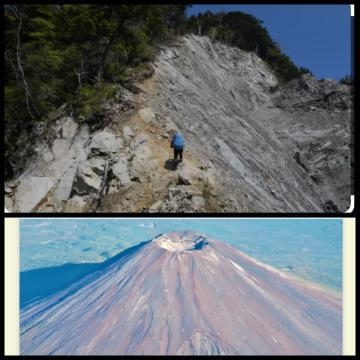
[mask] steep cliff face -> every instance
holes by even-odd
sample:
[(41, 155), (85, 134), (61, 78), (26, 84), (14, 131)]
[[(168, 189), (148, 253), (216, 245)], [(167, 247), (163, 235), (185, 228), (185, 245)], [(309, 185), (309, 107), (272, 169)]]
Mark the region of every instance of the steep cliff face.
[(100, 355), (189, 355), (296, 354), (341, 354), (342, 342), (342, 307), (341, 297), (268, 266), (223, 243), (191, 231), (161, 234), (154, 239), (128, 250), (111, 259), (100, 269), (62, 291), (27, 306), (21, 314), (21, 354), (56, 355), (60, 354), (75, 355), (85, 354)]
[[(8, 209), (14, 211), (98, 211), (131, 212), (301, 212), (346, 211), (349, 207), (351, 191), (350, 157), (350, 131), (352, 100), (351, 86), (327, 81), (318, 81), (308, 75), (290, 83), (285, 87), (281, 86), (266, 64), (254, 54), (212, 42), (207, 37), (185, 36), (174, 45), (161, 50), (154, 64), (154, 75), (134, 88), (132, 93), (123, 89), (118, 98), (106, 105), (104, 128), (94, 131), (86, 125), (78, 126), (77, 119), (62, 113), (57, 122), (51, 139), (39, 145), (37, 155), (31, 159), (27, 168), (16, 180), (8, 183), (5, 189), (5, 201)], [(176, 168), (168, 142), (170, 129), (179, 129), (186, 139), (185, 161)]]
[(190, 37), (184, 39), (179, 47), (165, 50), (158, 61), (156, 75), (158, 91), (152, 102), (157, 110), (174, 121), (186, 134), (192, 151), (198, 153), (200, 158), (205, 159), (215, 168), (218, 181), (224, 188), (224, 193), (232, 193), (227, 197), (237, 211), (324, 211), (328, 201), (335, 203), (339, 211), (344, 211), (349, 207), (350, 195), (350, 154), (351, 88), (346, 85), (339, 85), (330, 81), (320, 82), (307, 75), (276, 91), (278, 82), (264, 63), (255, 55), (219, 44), (212, 44), (207, 37)]

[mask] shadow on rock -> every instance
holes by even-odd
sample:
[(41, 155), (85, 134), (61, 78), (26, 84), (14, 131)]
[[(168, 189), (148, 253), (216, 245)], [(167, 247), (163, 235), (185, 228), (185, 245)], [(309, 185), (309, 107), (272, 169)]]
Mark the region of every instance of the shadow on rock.
[(165, 169), (173, 171), (175, 171), (177, 168), (179, 161), (173, 159), (169, 159), (167, 160), (166, 160), (164, 165)]

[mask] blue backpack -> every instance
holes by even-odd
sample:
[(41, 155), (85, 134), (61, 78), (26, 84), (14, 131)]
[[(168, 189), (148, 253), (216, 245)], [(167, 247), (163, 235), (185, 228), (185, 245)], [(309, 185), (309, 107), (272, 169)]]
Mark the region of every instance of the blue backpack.
[(173, 148), (176, 150), (182, 150), (184, 146), (184, 140), (181, 134), (180, 133), (176, 133), (174, 136), (173, 143)]

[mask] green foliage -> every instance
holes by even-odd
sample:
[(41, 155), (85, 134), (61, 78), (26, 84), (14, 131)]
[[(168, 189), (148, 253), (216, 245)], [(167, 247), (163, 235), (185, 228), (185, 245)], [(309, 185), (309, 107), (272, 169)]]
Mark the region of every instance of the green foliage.
[(37, 122), (43, 122), (48, 112), (65, 103), (76, 110), (85, 120), (100, 110), (104, 101), (114, 96), (114, 88), (111, 83), (126, 83), (129, 79), (141, 76), (146, 77), (150, 72), (147, 62), (152, 60), (159, 43), (171, 37), (176, 32), (180, 33), (180, 28), (185, 20), (186, 9), (189, 5), (132, 5), (128, 4), (110, 5), (78, 5), (74, 4), (54, 5), (17, 4), (4, 6), (5, 53), (5, 155), (16, 163), (16, 152), (27, 144), (32, 144)]
[(104, 83), (101, 88), (97, 88), (89, 86), (82, 87), (76, 101), (73, 105), (73, 107), (78, 116), (85, 122), (95, 113), (101, 111), (104, 101), (114, 98), (117, 91), (117, 87), (112, 84)]
[(300, 67), (299, 70), (300, 73), (303, 74), (309, 74), (313, 76), (313, 74), (309, 69), (304, 67)]
[(270, 65), (283, 81), (287, 81), (308, 70), (303, 68), (298, 69), (273, 41), (259, 20), (252, 16), (239, 12), (213, 14), (208, 12), (186, 19), (186, 10), (189, 5), (178, 4), (156, 5), (127, 4), (109, 5), (84, 5), (68, 4), (60, 5), (10, 4), (4, 6), (5, 62), (4, 82), (5, 88), (5, 155), (16, 159), (16, 152), (24, 147), (24, 138), (27, 145), (32, 143), (37, 122), (44, 122), (48, 113), (62, 104), (66, 103), (85, 119), (90, 118), (94, 112), (99, 112), (105, 100), (114, 96), (115, 88), (111, 84), (125, 84), (134, 79), (141, 79), (150, 76), (153, 70), (148, 64), (153, 60), (159, 45), (172, 40), (178, 35), (188, 32), (206, 34), (213, 40), (221, 41), (248, 51), (254, 51)]

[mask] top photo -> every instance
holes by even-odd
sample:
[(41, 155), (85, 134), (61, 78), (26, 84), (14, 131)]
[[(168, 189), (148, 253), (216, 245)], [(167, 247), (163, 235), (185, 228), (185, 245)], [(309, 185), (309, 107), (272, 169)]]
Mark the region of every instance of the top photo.
[(4, 54), (4, 211), (11, 213), (151, 213), (155, 214), (176, 213), (229, 214), (340, 213), (351, 212), (354, 206), (353, 173), (353, 15), (351, 5), (165, 5), (3, 4)]

